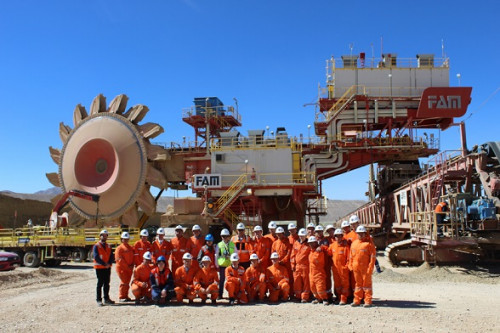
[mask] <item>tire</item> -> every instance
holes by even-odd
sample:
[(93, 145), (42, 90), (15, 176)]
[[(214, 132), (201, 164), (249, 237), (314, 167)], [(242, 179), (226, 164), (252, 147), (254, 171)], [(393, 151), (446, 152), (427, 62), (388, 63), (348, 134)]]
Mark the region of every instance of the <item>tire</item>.
[(93, 262), (94, 258), (93, 257), (93, 248), (90, 248), (87, 253), (87, 261), (89, 262)]
[(83, 262), (87, 260), (87, 255), (88, 255), (87, 251), (83, 248), (77, 248), (79, 249), (75, 249), (72, 253), (72, 258), (74, 262), (79, 262), (77, 263)]
[(23, 258), (23, 262), (24, 266), (34, 268), (38, 267), (40, 264), (40, 259), (37, 252), (35, 251), (29, 251), (27, 252), (26, 252)]
[(48, 267), (56, 267), (60, 266), (62, 261), (60, 260), (54, 259), (50, 259), (45, 261), (45, 266)]

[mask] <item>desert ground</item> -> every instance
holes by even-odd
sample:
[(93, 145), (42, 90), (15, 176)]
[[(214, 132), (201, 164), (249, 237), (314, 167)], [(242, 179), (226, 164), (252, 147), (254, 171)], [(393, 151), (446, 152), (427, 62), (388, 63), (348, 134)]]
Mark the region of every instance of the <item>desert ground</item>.
[[(95, 301), (95, 273), (90, 263), (64, 263), (57, 269), (42, 268), (32, 269), (22, 267), (10, 272), (0, 272), (1, 332), (118, 332), (131, 331), (154, 332), (158, 331), (175, 332), (205, 331), (212, 332), (442, 332), (500, 332), (500, 270), (498, 266), (480, 267), (431, 267), (425, 264), (419, 267), (392, 267), (380, 257), (383, 273), (374, 273), (374, 308), (353, 308), (349, 306), (284, 303), (276, 305), (260, 304), (229, 307), (224, 299), (217, 306), (200, 304), (198, 299), (194, 305), (172, 303), (165, 307), (122, 303), (98, 308)], [(112, 274), (111, 297), (117, 302), (118, 280), (114, 270)]]

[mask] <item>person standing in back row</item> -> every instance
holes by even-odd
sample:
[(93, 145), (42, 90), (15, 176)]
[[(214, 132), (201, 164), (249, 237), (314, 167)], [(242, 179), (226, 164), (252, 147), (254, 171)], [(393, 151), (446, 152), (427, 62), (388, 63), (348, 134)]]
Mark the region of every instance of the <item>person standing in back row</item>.
[(94, 268), (96, 272), (97, 280), (96, 297), (97, 305), (102, 306), (104, 300), (104, 304), (111, 305), (116, 303), (109, 298), (110, 282), (111, 268), (113, 261), (112, 251), (110, 246), (106, 243), (108, 236), (108, 230), (102, 230), (99, 235), (100, 241), (95, 244), (93, 248)]
[(128, 232), (123, 232), (121, 235), (121, 244), (116, 248), (115, 253), (116, 271), (118, 276), (120, 280), (119, 293), (119, 302), (127, 302), (132, 300), (128, 297), (129, 292), (129, 287), (131, 279), (133, 273), (134, 263), (134, 249), (129, 244), (130, 236)]
[(215, 257), (219, 271), (219, 291), (218, 298), (221, 299), (224, 291), (225, 279), (226, 268), (231, 265), (231, 256), (235, 251), (235, 245), (230, 239), (230, 233), (228, 229), (223, 229), (221, 232), (222, 241), (217, 244), (215, 253)]
[(376, 250), (364, 226), (358, 226), (356, 230), (359, 238), (353, 242), (350, 249), (350, 258), (349, 265), (354, 274), (355, 283), (354, 296), (354, 300), (351, 306), (359, 306), (362, 300), (364, 299), (364, 307), (372, 307), (372, 297), (373, 293), (372, 286), (372, 276), (376, 258)]
[(238, 253), (239, 259), (239, 264), (246, 270), (250, 265), (250, 255), (252, 248), (252, 241), (250, 237), (245, 234), (245, 225), (240, 222), (237, 226), (237, 235), (233, 236), (231, 240), (235, 245), (235, 253)]

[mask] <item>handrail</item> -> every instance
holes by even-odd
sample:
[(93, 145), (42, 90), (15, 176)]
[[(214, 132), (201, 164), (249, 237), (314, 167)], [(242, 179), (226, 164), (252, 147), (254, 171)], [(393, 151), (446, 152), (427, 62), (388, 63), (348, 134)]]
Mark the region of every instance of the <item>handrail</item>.
[(237, 180), (229, 187), (217, 201), (215, 204), (215, 209), (216, 213), (214, 215), (218, 217), (224, 209), (238, 194), (244, 187), (247, 181), (247, 174), (241, 174)]
[[(344, 108), (357, 92), (357, 90), (358, 86), (354, 85), (353, 85), (336, 101), (328, 111), (328, 119), (330, 119), (334, 117), (338, 112)], [(342, 104), (338, 109), (337, 106), (341, 104), (342, 102)]]
[(255, 138), (251, 137), (215, 138), (211, 139), (210, 148), (212, 152), (217, 151), (232, 150), (236, 149), (243, 150), (247, 149), (251, 150), (262, 149), (290, 148), (294, 151), (301, 151), (303, 143), (295, 139), (297, 138), (290, 138), (285, 136), (275, 135), (277, 136), (269, 137)]

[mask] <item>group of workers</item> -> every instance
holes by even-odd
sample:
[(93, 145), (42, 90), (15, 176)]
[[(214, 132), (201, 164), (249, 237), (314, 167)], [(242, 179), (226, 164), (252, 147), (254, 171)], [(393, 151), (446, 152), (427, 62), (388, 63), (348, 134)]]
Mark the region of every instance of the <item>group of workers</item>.
[(117, 247), (113, 257), (111, 249), (106, 243), (107, 230), (100, 231), (100, 240), (94, 247), (94, 265), (97, 277), (97, 304), (115, 304), (109, 297), (109, 284), (112, 263), (116, 263), (116, 271), (120, 279), (119, 302), (130, 302), (129, 289), (134, 296), (136, 304), (153, 302), (158, 305), (165, 304), (175, 298), (180, 303), (186, 298), (190, 304), (198, 296), (204, 305), (209, 298), (214, 305), (226, 289), (230, 305), (266, 301), (273, 302), (293, 300), (303, 302), (321, 303), (327, 305), (333, 303), (335, 297), (339, 305), (346, 305), (352, 299), (351, 306), (372, 306), (372, 276), (376, 259), (376, 251), (372, 240), (365, 227), (359, 224), (359, 218), (354, 214), (349, 221), (343, 221), (340, 228), (310, 224), (299, 230), (293, 222), (288, 225), (289, 236), (285, 236), (285, 230), (274, 222), (268, 223), (269, 234), (264, 235), (261, 225), (253, 228), (254, 237), (247, 236), (244, 223), (237, 224), (237, 234), (232, 237), (228, 229), (221, 230), (222, 240), (215, 245), (213, 235), (202, 236), (200, 227), (196, 225), (192, 227), (193, 237), (184, 237), (184, 229), (181, 225), (175, 228), (176, 236), (168, 242), (163, 228), (157, 229), (157, 236), (153, 244), (148, 241), (149, 234), (145, 229), (140, 232), (140, 239), (133, 246), (129, 244), (130, 235), (124, 231), (121, 236), (122, 243)]

